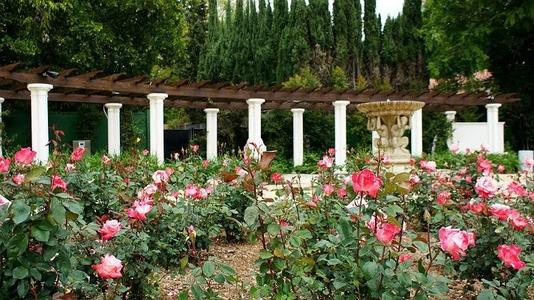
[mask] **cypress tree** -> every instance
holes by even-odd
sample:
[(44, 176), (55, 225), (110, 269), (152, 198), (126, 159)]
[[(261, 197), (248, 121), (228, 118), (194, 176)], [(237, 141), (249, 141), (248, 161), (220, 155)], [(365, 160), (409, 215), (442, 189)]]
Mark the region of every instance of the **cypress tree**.
[(385, 22), (382, 37), (381, 58), (380, 58), (382, 65), (383, 72), (382, 73), (384, 78), (392, 82), (392, 75), (395, 70), (398, 59), (397, 50), (397, 44), (395, 40), (394, 30), (397, 22), (397, 20), (392, 18), (388, 16)]
[(421, 10), (422, 0), (405, 0), (402, 15), (402, 40), (404, 51), (404, 55), (403, 59), (405, 60), (406, 66), (405, 65), (407, 75), (412, 83), (418, 81), (422, 82), (424, 86), (427, 80), (426, 69), (424, 63), (423, 50), (424, 52), (424, 41), (418, 32), (422, 26), (422, 8)]
[(199, 65), (196, 76), (198, 80), (208, 79), (209, 80), (216, 80), (216, 70), (220, 68), (219, 61), (217, 58), (219, 47), (220, 31), (218, 17), (217, 4), (217, 0), (209, 0), (208, 5), (208, 13), (207, 36), (204, 46), (200, 51)]
[(307, 28), (308, 8), (304, 0), (294, 0), (291, 5), (290, 22), (283, 30), (278, 50), (277, 61), (276, 80), (280, 82), (285, 80), (296, 72), (300, 68), (307, 65), (310, 52), (310, 48), (308, 42), (308, 32)]
[(274, 80), (272, 64), (274, 60), (272, 46), (271, 30), (272, 22), (272, 12), (269, 3), (266, 3), (265, 0), (260, 0), (259, 5), (258, 18), (257, 22), (258, 26), (257, 32), (258, 30), (256, 41), (254, 47), (255, 51), (254, 55), (255, 83), (262, 83), (269, 84)]
[(328, 6), (328, 0), (309, 0), (309, 17), (310, 43), (311, 46), (314, 47), (318, 45), (325, 51), (330, 50), (333, 45), (333, 34), (332, 30), (331, 17)]
[(345, 7), (346, 7), (345, 2), (350, 0), (335, 0), (333, 4), (333, 31), (335, 42), (335, 64), (345, 69), (347, 68), (347, 62), (349, 57), (348, 32), (348, 25)]
[(348, 52), (348, 69), (351, 75), (352, 86), (354, 87), (356, 77), (359, 73), (359, 66), (361, 59), (362, 42), (361, 40), (362, 36), (361, 5), (359, 0), (344, 0), (346, 5), (347, 30)]
[(185, 78), (193, 79), (197, 77), (199, 63), (201, 50), (204, 46), (206, 42), (207, 22), (207, 5), (206, 0), (186, 0), (186, 21), (188, 25), (189, 33), (189, 40), (187, 48), (188, 58), (185, 74)]
[(376, 8), (376, 0), (365, 0), (364, 5), (364, 15), (363, 20), (365, 40), (364, 41), (363, 53), (364, 61), (366, 68), (366, 73), (369, 80), (377, 80), (379, 77), (379, 44), (380, 34), (379, 29), (377, 25), (377, 17), (375, 12)]

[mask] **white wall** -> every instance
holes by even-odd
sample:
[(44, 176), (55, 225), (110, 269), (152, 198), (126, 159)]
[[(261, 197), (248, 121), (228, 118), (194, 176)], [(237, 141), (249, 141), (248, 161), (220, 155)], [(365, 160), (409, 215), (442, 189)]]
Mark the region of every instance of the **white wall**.
[[(482, 144), (485, 148), (489, 148), (488, 133), (488, 124), (485, 122), (453, 122), (452, 125), (453, 131), (452, 144), (458, 146), (460, 152), (464, 152), (468, 148), (471, 150), (480, 150)], [(497, 152), (500, 153), (504, 152), (504, 122), (499, 122), (498, 129), (498, 145)]]

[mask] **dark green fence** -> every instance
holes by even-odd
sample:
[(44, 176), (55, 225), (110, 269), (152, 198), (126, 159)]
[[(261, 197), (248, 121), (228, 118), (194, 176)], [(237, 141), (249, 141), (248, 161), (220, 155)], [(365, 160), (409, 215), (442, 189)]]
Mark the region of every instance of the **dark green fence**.
[[(65, 135), (62, 139), (64, 143), (71, 145), (73, 140), (80, 140), (87, 139), (91, 140), (91, 147), (93, 152), (102, 151), (107, 151), (107, 119), (103, 114), (98, 120), (91, 136), (82, 136), (80, 133), (80, 116), (78, 112), (57, 112), (51, 111), (49, 114), (49, 119), (50, 137), (53, 137), (52, 128), (63, 131)], [(5, 132), (3, 144), (6, 149), (11, 150), (31, 146), (31, 126), (30, 111), (27, 112), (17, 111), (3, 117), (4, 129)], [(149, 143), (149, 122), (147, 112), (135, 112), (133, 115), (133, 122), (135, 135), (140, 139), (138, 144), (140, 148), (147, 148)]]

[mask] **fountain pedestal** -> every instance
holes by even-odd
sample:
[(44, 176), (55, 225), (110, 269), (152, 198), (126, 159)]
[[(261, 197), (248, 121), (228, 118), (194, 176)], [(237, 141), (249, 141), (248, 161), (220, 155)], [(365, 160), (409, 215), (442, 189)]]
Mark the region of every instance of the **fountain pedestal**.
[(410, 118), (415, 111), (420, 109), (425, 105), (424, 102), (412, 101), (391, 101), (387, 101), (358, 104), (357, 109), (368, 117), (367, 129), (378, 133), (379, 137), (374, 139), (372, 142), (381, 155), (386, 156), (393, 165), (393, 171), (404, 171), (408, 165), (411, 158), (410, 151), (406, 148), (409, 144), (409, 138), (404, 136), (405, 130), (410, 128)]

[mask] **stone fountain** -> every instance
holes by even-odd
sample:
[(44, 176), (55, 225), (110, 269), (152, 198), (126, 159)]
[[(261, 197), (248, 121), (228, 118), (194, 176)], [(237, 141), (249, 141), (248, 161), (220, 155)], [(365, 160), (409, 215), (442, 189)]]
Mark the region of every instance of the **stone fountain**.
[(395, 170), (400, 171), (404, 169), (408, 164), (411, 158), (410, 151), (406, 148), (409, 143), (409, 138), (404, 136), (405, 131), (410, 128), (410, 119), (414, 111), (421, 109), (425, 104), (424, 102), (412, 101), (388, 101), (364, 103), (357, 105), (357, 109), (368, 117), (367, 129), (378, 133), (379, 137), (372, 141), (374, 146), (380, 151), (381, 155), (387, 156), (393, 165)]

